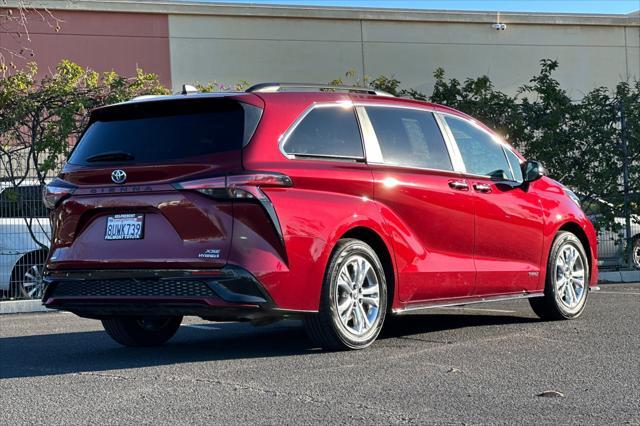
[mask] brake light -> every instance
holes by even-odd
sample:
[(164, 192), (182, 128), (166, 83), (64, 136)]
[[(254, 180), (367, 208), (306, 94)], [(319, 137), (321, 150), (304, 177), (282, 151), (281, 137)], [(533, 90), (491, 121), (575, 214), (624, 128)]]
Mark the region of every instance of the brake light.
[(224, 199), (256, 199), (264, 209), (272, 222), (275, 230), (282, 243), (284, 244), (284, 239), (282, 229), (277, 215), (273, 205), (267, 196), (262, 192), (260, 188), (265, 187), (289, 187), (294, 186), (290, 177), (280, 173), (257, 172), (251, 173), (232, 175), (210, 178), (172, 184), (176, 189), (183, 190), (191, 190), (196, 191), (213, 198)]
[(283, 174), (277, 173), (250, 173), (216, 177), (172, 184), (176, 189), (185, 190), (193, 190), (214, 198), (263, 198), (264, 194), (258, 189), (261, 187), (288, 187), (292, 186), (292, 182), (291, 178)]
[(283, 174), (275, 173), (250, 173), (252, 174), (233, 175), (227, 176), (227, 183), (228, 187), (241, 186), (274, 187), (288, 187), (292, 186), (292, 181), (290, 177)]
[(44, 205), (49, 209), (53, 209), (64, 199), (70, 196), (77, 188), (73, 185), (60, 179), (56, 179), (43, 187), (43, 192), (42, 196)]

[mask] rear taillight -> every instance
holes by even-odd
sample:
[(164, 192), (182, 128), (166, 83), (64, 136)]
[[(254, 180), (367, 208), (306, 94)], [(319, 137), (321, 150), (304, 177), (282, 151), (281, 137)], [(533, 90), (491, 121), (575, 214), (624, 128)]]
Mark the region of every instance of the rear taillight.
[(213, 198), (230, 198), (239, 199), (256, 198), (260, 199), (264, 198), (264, 194), (258, 189), (261, 187), (288, 187), (292, 186), (292, 182), (291, 178), (285, 175), (277, 173), (248, 173), (216, 177), (172, 184), (176, 189), (196, 191)]
[(43, 192), (42, 196), (44, 205), (49, 209), (53, 209), (64, 199), (70, 196), (77, 188), (73, 185), (60, 179), (56, 179), (51, 182), (43, 187)]
[(264, 194), (260, 188), (271, 187), (289, 187), (294, 186), (290, 177), (280, 173), (254, 172), (256, 173), (237, 174), (219, 177), (209, 178), (172, 184), (176, 189), (196, 191), (212, 198), (221, 199), (253, 199), (258, 201), (262, 206), (270, 218), (281, 241), (284, 243), (283, 233), (274, 207), (268, 197)]

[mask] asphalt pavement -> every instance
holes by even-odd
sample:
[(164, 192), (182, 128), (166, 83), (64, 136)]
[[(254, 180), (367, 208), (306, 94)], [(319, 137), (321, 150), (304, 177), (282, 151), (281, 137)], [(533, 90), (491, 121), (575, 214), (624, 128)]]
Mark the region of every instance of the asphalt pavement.
[(601, 292), (591, 293), (584, 316), (574, 321), (544, 322), (536, 318), (526, 301), (471, 305), (463, 308), (437, 309), (393, 321), (373, 346), (365, 351), (329, 353), (318, 350), (307, 339), (298, 321), (285, 321), (261, 327), (235, 323), (209, 323), (194, 317), (186, 319), (176, 336), (167, 345), (157, 348), (122, 348), (103, 333), (100, 323), (63, 313), (0, 315), (0, 413), (2, 424), (346, 424), (640, 424), (640, 284), (603, 285)]

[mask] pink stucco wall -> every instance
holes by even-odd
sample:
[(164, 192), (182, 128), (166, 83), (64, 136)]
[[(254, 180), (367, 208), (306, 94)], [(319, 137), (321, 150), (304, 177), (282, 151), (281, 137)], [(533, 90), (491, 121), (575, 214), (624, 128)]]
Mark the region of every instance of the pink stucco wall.
[[(59, 32), (55, 31), (56, 21), (44, 12), (45, 19), (34, 13), (30, 13), (28, 26), (30, 43), (23, 33), (20, 38), (16, 36), (17, 29), (6, 26), (0, 29), (0, 46), (7, 61), (13, 61), (19, 68), (32, 59), (37, 63), (41, 74), (50, 72), (61, 59), (68, 59), (97, 71), (108, 71), (113, 70), (126, 75), (133, 75), (137, 66), (148, 72), (158, 73), (160, 79), (167, 87), (171, 87), (171, 74), (168, 29), (168, 16), (164, 14), (150, 14), (68, 11), (51, 11), (52, 16), (61, 21)], [(20, 52), (24, 47), (23, 58), (13, 57), (6, 52)]]

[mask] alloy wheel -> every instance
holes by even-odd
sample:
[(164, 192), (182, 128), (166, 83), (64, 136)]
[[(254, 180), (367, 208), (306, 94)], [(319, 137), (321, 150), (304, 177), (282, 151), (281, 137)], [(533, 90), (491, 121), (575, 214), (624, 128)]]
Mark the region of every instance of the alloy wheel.
[(633, 256), (633, 261), (634, 265), (633, 265), (636, 269), (640, 269), (640, 238), (637, 238), (634, 243), (633, 246), (632, 250)]
[(334, 298), (336, 311), (341, 324), (348, 332), (357, 337), (362, 337), (378, 324), (380, 313), (380, 287), (377, 275), (374, 268), (368, 260), (356, 254), (345, 262), (338, 275)]
[(22, 295), (31, 299), (37, 299), (42, 298), (44, 289), (43, 270), (42, 272), (43, 267), (39, 264), (26, 265), (28, 266), (22, 277), (20, 288)]
[(567, 244), (558, 252), (555, 262), (555, 290), (556, 298), (566, 307), (570, 309), (575, 309), (580, 304), (586, 293), (585, 272), (585, 263), (577, 248), (571, 244)]

